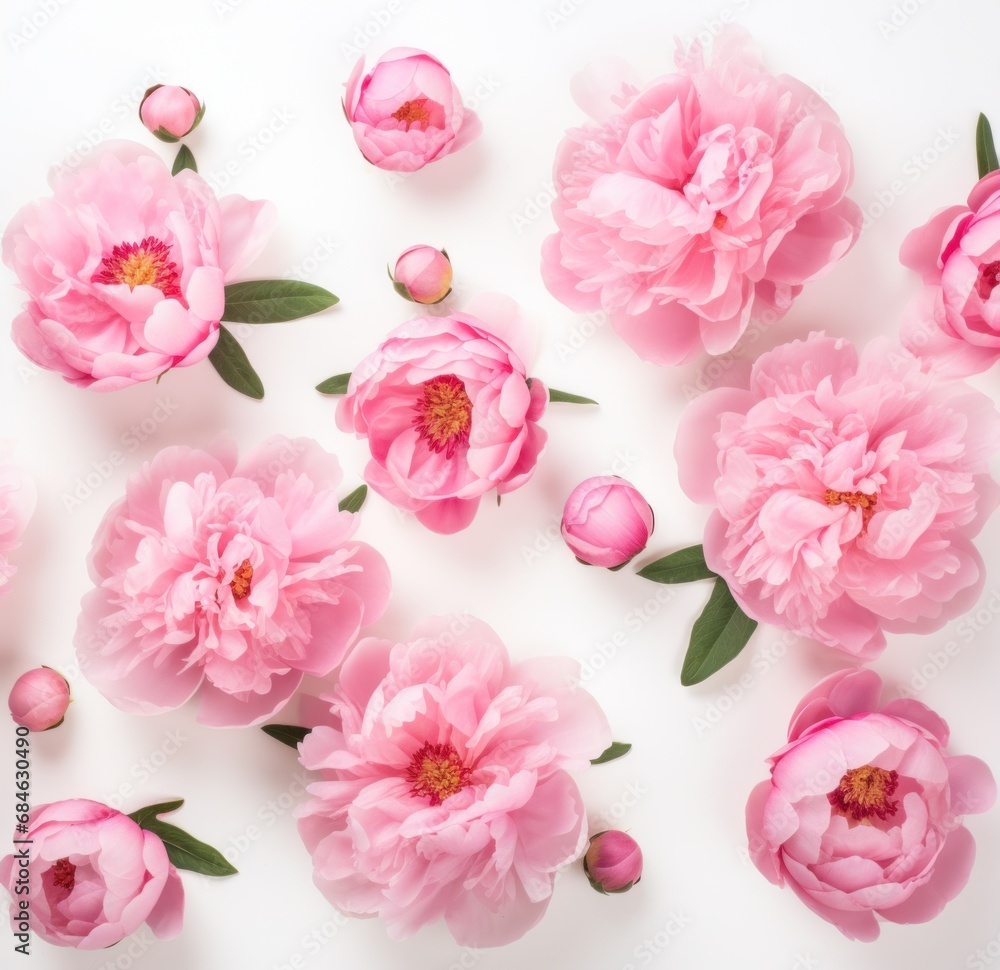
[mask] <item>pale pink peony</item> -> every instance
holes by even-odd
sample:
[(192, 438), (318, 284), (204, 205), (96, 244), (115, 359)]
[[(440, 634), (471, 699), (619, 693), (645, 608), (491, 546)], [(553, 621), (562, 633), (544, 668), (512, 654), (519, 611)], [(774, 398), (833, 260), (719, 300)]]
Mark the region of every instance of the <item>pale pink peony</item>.
[(8, 593), (10, 580), (18, 569), (9, 561), (9, 554), (20, 546), (22, 536), (34, 511), (36, 503), (36, 488), (33, 480), (19, 469), (12, 461), (10, 448), (3, 445), (0, 449), (0, 594)]
[(200, 722), (218, 726), (254, 725), (285, 705), (305, 674), (325, 675), (338, 665), (363, 626), (377, 620), (387, 605), (391, 581), (383, 558), (369, 546), (352, 540), (359, 516), (338, 510), (339, 462), (311, 439), (272, 437), (240, 462), (230, 442), (219, 442), (205, 451), (181, 446), (166, 448), (127, 481), (125, 497), (110, 508), (96, 534), (90, 557), (90, 575), (97, 587), (84, 596), (75, 642), (84, 675), (116, 706), (131, 713), (152, 714), (176, 708), (198, 692)]
[(996, 799), (996, 785), (989, 767), (977, 757), (947, 755), (948, 725), (918, 700), (898, 699), (879, 706), (882, 680), (871, 670), (843, 670), (823, 680), (799, 703), (789, 726), (788, 745), (771, 757), (771, 778), (754, 788), (745, 810), (752, 861), (771, 883), (790, 887), (810, 909), (832, 923), (849, 938), (869, 942), (880, 936), (879, 917), (902, 925), (932, 920), (965, 886), (975, 858), (975, 839), (961, 823), (961, 816), (987, 811)]
[(983, 561), (971, 541), (998, 503), (998, 489), (987, 468), (1000, 443), (1000, 417), (989, 398), (958, 382), (943, 382), (921, 371), (918, 360), (878, 339), (860, 357), (848, 341), (813, 333), (808, 339), (782, 345), (761, 356), (752, 368), (749, 388), (719, 387), (692, 401), (682, 415), (675, 448), (682, 488), (694, 501), (715, 506), (705, 530), (704, 548), (707, 565), (725, 579), (738, 603), (750, 615), (869, 661), (885, 647), (885, 632), (931, 632), (973, 606), (985, 582)]
[(48, 730), (59, 726), (62, 722), (71, 699), (69, 684), (63, 676), (51, 668), (42, 666), (25, 672), (15, 681), (8, 698), (8, 704), (11, 715), (16, 724), (35, 732)]
[(322, 772), (323, 780), (308, 786), (313, 798), (298, 809), (300, 833), (313, 857), (315, 883), (337, 909), (352, 916), (381, 916), (392, 939), (406, 938), (442, 918), (461, 946), (499, 946), (518, 939), (539, 921), (547, 908), (558, 870), (579, 857), (587, 843), (587, 825), (580, 792), (567, 771), (584, 769), (612, 743), (607, 720), (592, 696), (576, 686), (579, 664), (558, 658), (533, 659), (511, 665), (506, 649), (491, 628), (468, 616), (426, 620), (407, 644), (366, 638), (350, 653), (330, 701), (335, 726), (317, 726), (299, 747), (304, 767)]
[(114, 945), (146, 924), (160, 940), (175, 937), (182, 928), (184, 893), (179, 874), (170, 862), (160, 837), (143, 829), (129, 817), (106, 805), (85, 799), (71, 799), (37, 807), (31, 812), (27, 835), (14, 836), (31, 840), (31, 844), (14, 848), (28, 851), (28, 895), (16, 893), (17, 881), (22, 878), (24, 859), (8, 854), (0, 863), (0, 881), (12, 895), (11, 924), (20, 933), (20, 901), (28, 899), (30, 931), (54, 945), (94, 951)]
[(468, 145), (481, 133), (481, 123), (475, 112), (465, 107), (461, 95), (444, 65), (427, 52), (410, 48), (394, 48), (383, 54), (368, 74), (364, 73), (364, 57), (358, 59), (347, 82), (343, 106), (359, 149), (367, 160), (381, 169), (411, 172)]
[(584, 563), (612, 569), (619, 569), (645, 548), (654, 526), (654, 516), (651, 508), (640, 492), (632, 484), (617, 476), (600, 476), (587, 479), (576, 487), (566, 501), (560, 527), (564, 541), (577, 558)]
[(616, 330), (642, 358), (661, 364), (682, 364), (707, 351), (716, 355), (732, 349), (754, 315), (765, 311), (772, 320), (785, 313), (806, 282), (821, 276), (854, 245), (860, 231), (861, 209), (844, 195), (852, 180), (852, 154), (836, 114), (818, 93), (792, 77), (767, 74), (747, 32), (733, 25), (720, 33), (708, 63), (699, 44), (674, 55), (678, 73), (661, 76), (641, 90), (621, 78), (625, 72), (612, 65), (575, 78), (574, 95), (593, 120), (567, 133), (555, 158), (553, 211), (559, 231), (545, 240), (542, 273), (549, 292), (572, 310), (608, 312)]
[(53, 195), (20, 208), (3, 236), (3, 258), (27, 292), (30, 300), (11, 326), (17, 348), (38, 365), (57, 372), (74, 385), (105, 391), (156, 378), (171, 367), (192, 365), (206, 357), (216, 344), (224, 301), (224, 284), (233, 280), (261, 251), (277, 219), (272, 205), (232, 195), (218, 199), (200, 175), (187, 168), (174, 176), (159, 157), (132, 142), (114, 141), (98, 147), (77, 169), (56, 166), (50, 178)]
[(191, 132), (200, 123), (205, 107), (190, 90), (179, 86), (158, 84), (147, 90), (139, 108), (140, 119), (148, 130), (158, 138), (166, 142), (176, 142)]
[(1000, 220), (1000, 170), (987, 174), (973, 189), (966, 204), (939, 210), (926, 224), (912, 231), (905, 239), (900, 252), (901, 263), (921, 275), (925, 288), (908, 310), (901, 330), (904, 345), (922, 359), (923, 365), (945, 376), (966, 376), (984, 371), (1000, 358)]
[(480, 298), (469, 306), (469, 311), (413, 319), (394, 329), (376, 351), (355, 367), (347, 393), (338, 406), (337, 426), (368, 440), (372, 457), (364, 477), (376, 491), (398, 507), (412, 511), (423, 524), (437, 533), (454, 533), (469, 526), (485, 493), (495, 490), (499, 496), (520, 487), (531, 477), (547, 436), (538, 424), (548, 400), (547, 388), (537, 380), (528, 380), (527, 367), (533, 348), (517, 308), (508, 298)]
[(446, 252), (427, 245), (417, 245), (408, 248), (399, 256), (392, 274), (395, 289), (402, 297), (417, 303), (430, 305), (439, 303), (445, 299), (451, 291), (453, 275), (452, 265)]

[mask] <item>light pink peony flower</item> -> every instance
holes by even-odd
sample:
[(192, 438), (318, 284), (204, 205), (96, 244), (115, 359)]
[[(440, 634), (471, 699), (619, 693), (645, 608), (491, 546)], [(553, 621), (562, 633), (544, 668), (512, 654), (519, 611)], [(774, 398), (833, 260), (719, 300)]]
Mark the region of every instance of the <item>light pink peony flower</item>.
[(19, 469), (12, 461), (10, 447), (0, 447), (0, 595), (9, 591), (9, 582), (18, 569), (9, 560), (8, 555), (20, 546), (22, 536), (34, 511), (36, 503), (36, 488), (33, 480)]
[(306, 673), (323, 676), (339, 664), (361, 628), (379, 618), (387, 605), (390, 583), (385, 560), (369, 546), (352, 540), (359, 516), (339, 509), (336, 490), (342, 479), (338, 461), (310, 439), (274, 436), (240, 462), (228, 441), (202, 451), (180, 446), (165, 449), (128, 480), (125, 497), (111, 507), (95, 535), (89, 571), (96, 587), (84, 597), (75, 642), (85, 676), (119, 709), (149, 715), (176, 708), (198, 692), (200, 722), (220, 726), (256, 724), (284, 706)]
[(1000, 443), (1000, 415), (987, 397), (958, 382), (941, 382), (921, 371), (917, 359), (874, 340), (860, 357), (848, 341), (813, 333), (807, 340), (782, 345), (761, 356), (753, 366), (749, 388), (715, 388), (690, 403), (682, 415), (675, 448), (682, 488), (694, 501), (715, 506), (706, 526), (704, 548), (707, 565), (725, 579), (738, 603), (751, 616), (868, 660), (885, 648), (884, 631), (929, 633), (973, 606), (986, 580), (982, 561), (971, 541), (998, 503), (998, 489), (987, 468)]
[(461, 95), (444, 65), (430, 54), (413, 48), (394, 48), (382, 55), (369, 73), (364, 74), (364, 57), (358, 59), (347, 83), (343, 106), (359, 149), (367, 160), (381, 169), (411, 172), (468, 145), (481, 133), (481, 123), (476, 113), (465, 107)]
[(69, 685), (66, 679), (55, 670), (45, 666), (26, 671), (15, 681), (8, 699), (9, 710), (15, 723), (32, 731), (44, 731), (59, 726), (62, 722), (71, 699)]
[(406, 299), (422, 304), (436, 304), (444, 300), (451, 291), (453, 275), (452, 265), (446, 252), (427, 245), (417, 245), (409, 248), (402, 253), (397, 260), (392, 276), (396, 291)]
[(716, 355), (732, 349), (754, 315), (765, 311), (772, 319), (784, 314), (805, 283), (826, 273), (856, 242), (862, 221), (859, 207), (844, 197), (852, 179), (852, 154), (836, 114), (816, 92), (790, 76), (772, 77), (761, 65), (758, 52), (743, 29), (731, 25), (715, 41), (711, 62), (706, 62), (700, 44), (674, 55), (678, 72), (659, 77), (642, 90), (621, 80), (624, 71), (612, 66), (574, 79), (577, 102), (594, 120), (568, 132), (559, 149), (553, 174), (557, 195), (552, 207), (559, 231), (545, 240), (542, 273), (549, 292), (572, 310), (607, 310), (617, 331), (641, 357), (659, 364), (682, 364), (707, 351)]
[(3, 236), (3, 258), (30, 297), (23, 311), (13, 322), (12, 335), (19, 349), (38, 365), (57, 372), (74, 385), (105, 391), (156, 378), (171, 367), (189, 365), (204, 359), (215, 346), (224, 305), (224, 284), (234, 279), (261, 251), (277, 219), (272, 205), (232, 195), (218, 200), (204, 179), (188, 168), (173, 176), (160, 158), (133, 142), (115, 141), (101, 146), (74, 170), (57, 165), (50, 178), (54, 195), (23, 207), (14, 215)]
[(1000, 172), (994, 171), (985, 176), (973, 189), (966, 204), (939, 210), (925, 225), (912, 231), (905, 239), (899, 254), (903, 264), (921, 275), (925, 288), (907, 311), (902, 330), (902, 343), (923, 361), (923, 365), (945, 376), (966, 376), (984, 371), (1000, 358), (1000, 220)]
[(189, 134), (200, 122), (204, 113), (205, 107), (193, 93), (187, 89), (179, 86), (159, 84), (147, 89), (139, 109), (140, 118), (146, 128), (158, 138), (166, 142), (175, 142)]
[(788, 884), (809, 908), (852, 938), (868, 942), (879, 937), (879, 918), (906, 925), (933, 919), (965, 886), (975, 858), (975, 840), (961, 824), (961, 816), (988, 810), (996, 799), (996, 784), (988, 766), (976, 757), (947, 755), (948, 725), (918, 700), (900, 699), (879, 706), (882, 680), (871, 670), (843, 670), (823, 680), (799, 703), (790, 723), (787, 745), (770, 758), (771, 778), (754, 788), (745, 810), (751, 858), (768, 880), (780, 886)]
[(532, 351), (526, 328), (513, 302), (506, 298), (479, 298), (464, 312), (416, 318), (394, 329), (376, 351), (356, 367), (336, 415), (339, 428), (368, 439), (372, 457), (364, 476), (373, 489), (398, 507), (413, 511), (424, 525), (438, 533), (458, 532), (471, 524), (483, 495), (495, 489), (498, 496), (517, 489), (531, 477), (547, 436), (537, 424), (548, 402), (548, 391), (539, 380), (528, 381), (526, 368)]
[(567, 771), (583, 769), (612, 742), (607, 721), (593, 697), (575, 685), (580, 670), (575, 662), (556, 658), (533, 659), (512, 665), (494, 630), (469, 616), (426, 620), (405, 644), (366, 638), (350, 653), (331, 701), (335, 725), (315, 727), (299, 748), (304, 767), (322, 772), (324, 780), (308, 786), (313, 798), (298, 809), (300, 833), (313, 856), (315, 883), (336, 908), (349, 915), (382, 917), (392, 938), (401, 939), (442, 918), (461, 946), (498, 946), (516, 940), (537, 923), (547, 909), (557, 871), (580, 856), (588, 840), (582, 796)]
[[(182, 928), (184, 895), (181, 880), (159, 836), (144, 830), (127, 816), (103, 804), (85, 799), (73, 799), (40, 806), (31, 811), (28, 834), (16, 837), (31, 840), (31, 845), (19, 847), (28, 852), (28, 859), (8, 854), (0, 863), (0, 881), (12, 895), (11, 923), (19, 933), (20, 900), (30, 899), (28, 924), (36, 935), (54, 945), (93, 951), (114, 945), (146, 924), (160, 940), (175, 937)], [(27, 868), (29, 894), (17, 894), (17, 884)]]
[(644, 549), (653, 530), (654, 520), (652, 509), (635, 486), (616, 476), (600, 476), (585, 480), (576, 487), (567, 499), (561, 521), (561, 533), (566, 544), (578, 559), (587, 564), (614, 569), (620, 568)]

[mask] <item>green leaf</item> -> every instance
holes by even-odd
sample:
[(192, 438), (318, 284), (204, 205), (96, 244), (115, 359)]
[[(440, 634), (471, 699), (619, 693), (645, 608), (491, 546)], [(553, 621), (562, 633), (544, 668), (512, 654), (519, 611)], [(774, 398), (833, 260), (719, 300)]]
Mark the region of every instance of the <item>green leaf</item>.
[(985, 114), (980, 113), (976, 130), (976, 146), (979, 178), (982, 179), (986, 175), (1000, 168), (1000, 162), (997, 155), (990, 124)]
[(353, 513), (357, 513), (363, 505), (367, 497), (368, 489), (368, 485), (363, 485), (346, 496), (339, 504), (339, 510)]
[(591, 404), (596, 405), (598, 402), (592, 399), (549, 388), (549, 401), (553, 403)]
[(142, 827), (156, 835), (163, 841), (169, 860), (176, 868), (188, 870), (211, 876), (225, 876), (234, 874), (238, 872), (217, 849), (196, 839), (188, 833), (174, 825), (153, 818), (146, 820)]
[(164, 142), (169, 143), (176, 143), (180, 141), (180, 138), (172, 134), (162, 126), (161, 126), (151, 133), (155, 136), (155, 137)]
[(145, 824), (149, 819), (154, 818), (162, 814), (167, 814), (178, 810), (184, 803), (184, 799), (178, 799), (173, 801), (151, 805), (129, 814), (129, 818), (133, 819), (141, 828), (145, 828)]
[(262, 725), (262, 731), (269, 736), (293, 748), (297, 748), (298, 744), (309, 734), (311, 729), (307, 728), (290, 725), (274, 724)]
[(283, 322), (314, 314), (328, 308), (338, 302), (338, 297), (326, 290), (313, 284), (296, 280), (256, 280), (230, 284), (225, 287), (225, 306), (222, 316), (222, 320), (255, 324)]
[(197, 173), (198, 169), (194, 155), (186, 145), (181, 145), (172, 167), (171, 173), (175, 176), (182, 170), (189, 169)]
[(733, 598), (724, 579), (718, 577), (707, 605), (693, 627), (688, 649), (682, 668), (681, 685), (688, 686), (701, 682), (734, 659), (742, 650), (757, 627), (757, 622), (746, 615)]
[(224, 327), (220, 326), (219, 341), (209, 355), (208, 359), (226, 383), (244, 395), (258, 400), (264, 398), (264, 389), (261, 381), (236, 338)]
[(706, 566), (704, 557), (703, 546), (699, 544), (678, 551), (655, 561), (636, 572), (641, 577), (658, 583), (671, 584), (686, 583), (704, 579), (713, 578), (716, 574)]
[(316, 390), (323, 394), (334, 395), (341, 395), (347, 392), (351, 374), (345, 373), (330, 378), (322, 382), (316, 386)]
[(604, 764), (617, 759), (628, 753), (633, 746), (629, 743), (613, 742), (598, 758), (590, 760), (592, 765)]

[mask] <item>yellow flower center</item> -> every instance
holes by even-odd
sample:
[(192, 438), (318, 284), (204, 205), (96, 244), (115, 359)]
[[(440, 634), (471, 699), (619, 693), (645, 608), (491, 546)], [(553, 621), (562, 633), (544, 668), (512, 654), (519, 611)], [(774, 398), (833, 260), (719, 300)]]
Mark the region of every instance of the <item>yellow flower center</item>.
[(406, 124), (407, 132), (413, 124), (421, 124), (425, 130), (429, 122), (430, 116), (425, 106), (427, 98), (405, 101), (396, 111), (392, 113), (392, 117), (399, 122)]
[(847, 504), (862, 511), (862, 531), (867, 530), (870, 519), (875, 513), (878, 502), (878, 494), (867, 494), (859, 491), (851, 492), (841, 492), (831, 489), (827, 489), (824, 496), (825, 503), (830, 506), (835, 506), (841, 504)]
[(407, 777), (411, 784), (411, 795), (429, 797), (432, 805), (437, 805), (469, 785), (471, 769), (465, 767), (455, 748), (450, 744), (432, 744), (428, 742), (415, 752), (407, 769)]
[(241, 600), (250, 594), (254, 571), (249, 559), (245, 559), (234, 572), (234, 577), (230, 584), (234, 600)]
[(170, 247), (161, 240), (150, 236), (137, 243), (123, 243), (114, 247), (109, 255), (103, 258), (98, 271), (91, 280), (95, 283), (114, 284), (124, 283), (132, 289), (141, 285), (149, 285), (158, 288), (168, 297), (179, 296), (181, 292), (178, 283), (179, 275), (174, 262), (170, 261)]
[(873, 815), (883, 820), (895, 814), (898, 809), (898, 802), (889, 800), (898, 787), (898, 773), (894, 770), (889, 771), (870, 765), (848, 770), (843, 776), (837, 788), (828, 795), (829, 802), (843, 814), (857, 821), (866, 821)]
[(451, 458), (460, 445), (467, 444), (471, 427), (472, 403), (461, 380), (452, 373), (424, 381), (422, 397), (415, 406), (417, 414), (413, 421), (420, 435), (434, 452), (445, 451), (447, 457)]

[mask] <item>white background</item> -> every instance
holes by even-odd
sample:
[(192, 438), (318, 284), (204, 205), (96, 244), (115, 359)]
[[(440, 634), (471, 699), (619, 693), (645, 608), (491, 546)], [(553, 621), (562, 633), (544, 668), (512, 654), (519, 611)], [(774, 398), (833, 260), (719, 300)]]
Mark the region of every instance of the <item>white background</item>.
[[(9, 0), (4, 6), (2, 223), (24, 202), (45, 193), (48, 166), (107, 137), (135, 138), (173, 156), (142, 129), (134, 113), (143, 89), (158, 79), (188, 86), (209, 102), (205, 122), (189, 141), (204, 174), (250, 197), (273, 199), (281, 225), (253, 276), (297, 275), (333, 289), (343, 302), (318, 318), (253, 330), (244, 343), (268, 390), (257, 404), (226, 388), (207, 364), (170, 373), (162, 382), (102, 396), (79, 390), (25, 364), (10, 343), (0, 341), (3, 429), (40, 485), (39, 508), (20, 552), (14, 590), (0, 606), (0, 691), (22, 670), (44, 662), (70, 674), (76, 699), (63, 728), (33, 739), (34, 802), (84, 796), (114, 802), (129, 811), (172, 795), (188, 798), (174, 821), (232, 855), (241, 874), (221, 881), (186, 874), (186, 927), (179, 939), (147, 946), (148, 933), (101, 953), (62, 951), (35, 940), (31, 962), (21, 962), (0, 930), (0, 965), (48, 968), (408, 968), (779, 968), (952, 968), (988, 966), (1000, 950), (1000, 811), (969, 820), (980, 850), (969, 885), (934, 923), (886, 927), (878, 943), (854, 945), (762, 877), (745, 858), (743, 803), (781, 743), (791, 709), (818, 678), (843, 666), (836, 653), (762, 627), (738, 661), (704, 685), (684, 690), (677, 681), (690, 625), (709, 595), (705, 583), (670, 591), (623, 572), (583, 568), (554, 537), (563, 500), (579, 479), (613, 469), (638, 484), (657, 512), (657, 530), (645, 559), (699, 541), (704, 514), (679, 493), (671, 447), (685, 397), (706, 386), (705, 363), (668, 371), (643, 363), (611, 333), (562, 308), (543, 288), (538, 271), (540, 241), (552, 230), (546, 185), (560, 133), (583, 118), (567, 92), (571, 75), (597, 55), (623, 54), (648, 78), (671, 69), (675, 35), (687, 39), (733, 17), (752, 29), (773, 71), (792, 73), (824, 92), (842, 118), (856, 154), (854, 197), (872, 216), (858, 245), (827, 279), (811, 285), (785, 320), (741, 355), (818, 328), (858, 339), (895, 332), (903, 306), (918, 284), (896, 261), (901, 238), (939, 206), (963, 200), (976, 177), (973, 131), (980, 109), (1000, 120), (997, 56), (1000, 10), (991, 0), (909, 0), (894, 13), (890, 0), (687, 0), (510, 0), (502, 4), (420, 0), (388, 0), (173, 0), (169, 3)], [(121, 714), (73, 672), (72, 639), (92, 532), (132, 470), (169, 443), (200, 445), (229, 429), (245, 450), (270, 433), (314, 436), (343, 459), (346, 491), (359, 484), (366, 450), (334, 427), (335, 402), (311, 390), (319, 380), (350, 369), (412, 311), (388, 286), (384, 264), (416, 241), (447, 246), (456, 267), (456, 301), (492, 289), (513, 295), (539, 328), (541, 352), (532, 372), (552, 386), (598, 398), (600, 409), (553, 405), (544, 420), (551, 440), (534, 480), (497, 507), (486, 501), (472, 528), (454, 537), (435, 536), (372, 495), (360, 533), (384, 552), (393, 570), (396, 597), (376, 632), (400, 637), (425, 614), (470, 611), (495, 626), (516, 657), (557, 651), (578, 657), (619, 738), (636, 744), (630, 756), (580, 778), (592, 815), (633, 832), (646, 853), (643, 883), (625, 896), (599, 897), (576, 867), (559, 881), (547, 918), (521, 941), (500, 951), (462, 951), (441, 926), (394, 944), (377, 921), (338, 920), (316, 888), (289, 809), (303, 792), (294, 754), (258, 732), (198, 728), (190, 708), (147, 720)], [(375, 54), (395, 45), (419, 46), (440, 55), (482, 117), (485, 134), (470, 148), (399, 182), (363, 162), (341, 114), (339, 96), (361, 41)], [(1000, 601), (1000, 516), (979, 539), (991, 575), (978, 612), (927, 638), (894, 636), (876, 667), (892, 690), (909, 684), (952, 724), (954, 751), (980, 755), (1000, 774), (995, 613)], [(4, 269), (3, 317), (13, 318), (21, 297)], [(974, 382), (996, 396), (997, 370)], [(176, 409), (157, 425), (158, 400)], [(83, 480), (80, 503), (66, 502)]]

